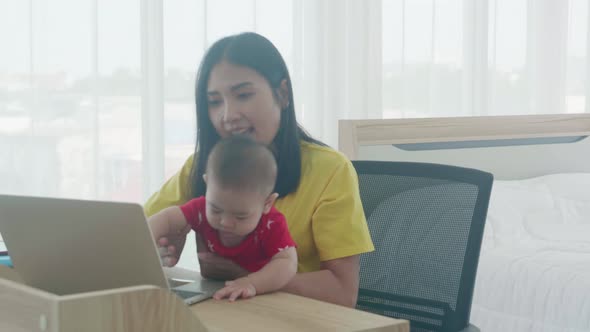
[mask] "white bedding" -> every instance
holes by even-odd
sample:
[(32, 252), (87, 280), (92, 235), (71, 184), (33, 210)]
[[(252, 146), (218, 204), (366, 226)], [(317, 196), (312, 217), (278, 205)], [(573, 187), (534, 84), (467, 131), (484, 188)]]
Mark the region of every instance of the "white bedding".
[(569, 331), (573, 332), (590, 331), (590, 174), (557, 174), (532, 179), (515, 181), (495, 181), (492, 193), (477, 276), (471, 316), (471, 322), (485, 332), (508, 331)]

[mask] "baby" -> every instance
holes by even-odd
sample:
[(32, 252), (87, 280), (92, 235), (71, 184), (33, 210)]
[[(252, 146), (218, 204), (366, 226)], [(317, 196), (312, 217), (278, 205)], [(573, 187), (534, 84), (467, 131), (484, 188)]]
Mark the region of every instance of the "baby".
[(285, 218), (273, 205), (278, 196), (274, 191), (277, 174), (277, 165), (273, 154), (267, 147), (245, 137), (234, 136), (218, 142), (209, 154), (204, 179), (207, 186), (205, 196), (197, 197), (180, 206), (169, 207), (150, 217), (148, 221), (155, 241), (160, 248), (166, 250), (158, 241), (172, 230), (177, 230), (185, 238), (191, 228), (200, 235), (207, 245), (209, 251), (231, 260), (250, 272), (247, 276), (231, 281), (227, 281), (225, 287), (215, 293), (214, 298), (219, 299), (228, 297), (231, 302), (240, 297), (246, 298), (280, 289), (287, 284), (297, 271), (297, 261), (296, 246), (289, 233)]

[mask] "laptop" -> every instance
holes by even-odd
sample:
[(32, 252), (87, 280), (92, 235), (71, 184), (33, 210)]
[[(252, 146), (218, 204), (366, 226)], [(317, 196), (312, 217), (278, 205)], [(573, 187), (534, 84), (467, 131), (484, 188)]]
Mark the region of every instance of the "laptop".
[(134, 203), (95, 201), (22, 196), (0, 195), (0, 231), (14, 268), (26, 284), (59, 295), (63, 295), (148, 284), (170, 289), (183, 299), (185, 303), (191, 304), (210, 298), (216, 291), (224, 286), (223, 282), (204, 279), (171, 288), (166, 277), (142, 207)]

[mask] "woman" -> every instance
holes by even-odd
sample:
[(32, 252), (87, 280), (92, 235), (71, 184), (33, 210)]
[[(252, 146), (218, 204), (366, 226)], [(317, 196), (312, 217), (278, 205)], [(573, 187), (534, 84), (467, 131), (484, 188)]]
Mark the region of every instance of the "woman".
[[(276, 155), (278, 172), (275, 190), (279, 195), (275, 207), (285, 215), (292, 236), (298, 246), (298, 272), (282, 291), (352, 307), (356, 304), (359, 279), (359, 254), (374, 250), (369, 234), (360, 199), (356, 172), (350, 162), (341, 154), (310, 137), (296, 122), (290, 76), (282, 56), (270, 41), (256, 33), (244, 33), (220, 39), (206, 52), (199, 69), (196, 86), (197, 140), (194, 155), (189, 158), (181, 170), (147, 201), (145, 209), (148, 216), (168, 206), (181, 204), (206, 192), (203, 176), (208, 155), (215, 143), (222, 137), (238, 134), (249, 136), (258, 142), (269, 145)], [(246, 275), (246, 271), (232, 262), (206, 252), (207, 248), (197, 240), (202, 276), (211, 278), (232, 279)], [(168, 266), (176, 265), (184, 245), (185, 237), (172, 232), (159, 240), (159, 246), (169, 248), (161, 255)]]

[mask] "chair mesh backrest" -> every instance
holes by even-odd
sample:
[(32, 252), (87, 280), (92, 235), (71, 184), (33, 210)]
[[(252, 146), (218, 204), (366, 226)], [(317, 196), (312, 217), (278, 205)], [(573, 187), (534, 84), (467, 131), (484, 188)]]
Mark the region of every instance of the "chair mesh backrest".
[(376, 251), (361, 256), (360, 283), (358, 308), (386, 315), (411, 320), (412, 331), (457, 331), (468, 325), (475, 276), (493, 177), (488, 173), (475, 170), (444, 165), (398, 162), (354, 161), (359, 177), (359, 188), (367, 220)]

